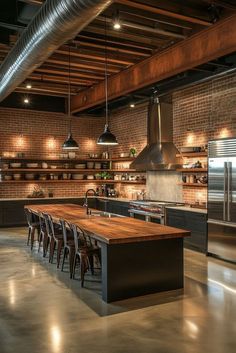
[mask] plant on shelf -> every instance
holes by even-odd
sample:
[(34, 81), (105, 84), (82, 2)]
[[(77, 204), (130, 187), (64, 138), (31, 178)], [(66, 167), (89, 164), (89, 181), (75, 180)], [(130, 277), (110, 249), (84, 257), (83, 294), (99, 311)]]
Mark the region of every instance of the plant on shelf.
[(133, 147), (131, 148), (130, 149), (130, 155), (131, 157), (135, 157), (137, 152), (136, 150), (137, 149)]
[(100, 172), (99, 174), (101, 178), (101, 179), (106, 180), (112, 179), (112, 178), (111, 174), (105, 171), (104, 172)]

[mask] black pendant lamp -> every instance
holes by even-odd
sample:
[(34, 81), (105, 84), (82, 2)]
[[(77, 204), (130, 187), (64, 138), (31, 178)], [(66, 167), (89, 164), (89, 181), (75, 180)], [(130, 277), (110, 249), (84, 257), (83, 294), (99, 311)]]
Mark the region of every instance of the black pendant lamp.
[(70, 46), (69, 49), (69, 62), (68, 81), (68, 108), (69, 126), (69, 133), (67, 138), (64, 142), (61, 149), (70, 151), (74, 150), (78, 150), (79, 148), (79, 146), (77, 142), (73, 139), (71, 129), (71, 122), (72, 124), (71, 117), (71, 110), (70, 97), (71, 93), (70, 80)]
[(105, 93), (106, 97), (105, 108), (105, 112), (106, 122), (105, 126), (104, 131), (100, 136), (97, 141), (97, 144), (100, 145), (118, 145), (118, 142), (115, 135), (111, 133), (111, 132), (108, 125), (109, 114), (108, 113), (108, 87), (107, 68), (107, 32), (106, 19), (105, 21)]

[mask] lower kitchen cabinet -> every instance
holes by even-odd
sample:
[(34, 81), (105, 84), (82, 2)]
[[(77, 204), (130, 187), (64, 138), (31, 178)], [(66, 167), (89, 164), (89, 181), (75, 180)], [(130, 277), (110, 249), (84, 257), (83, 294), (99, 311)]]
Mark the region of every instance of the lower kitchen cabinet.
[(170, 226), (187, 230), (191, 232), (191, 236), (184, 238), (184, 246), (187, 248), (205, 253), (207, 252), (207, 215), (203, 213), (193, 212), (174, 209), (170, 209), (166, 208), (166, 224)]
[(129, 216), (128, 207), (129, 209), (129, 203), (115, 200), (101, 199), (97, 199), (96, 202), (96, 208), (103, 211), (113, 213), (124, 216)]
[[(64, 199), (66, 198), (60, 199), (45, 199), (39, 199), (19, 200), (5, 201), (0, 201), (0, 227), (22, 226), (26, 225), (26, 219), (24, 211), (24, 206), (28, 204), (41, 204), (45, 203), (50, 204), (55, 204), (72, 203), (82, 205), (85, 199), (81, 198), (77, 198), (71, 199), (72, 198)], [(89, 200), (89, 206), (92, 207), (95, 205), (95, 200)]]

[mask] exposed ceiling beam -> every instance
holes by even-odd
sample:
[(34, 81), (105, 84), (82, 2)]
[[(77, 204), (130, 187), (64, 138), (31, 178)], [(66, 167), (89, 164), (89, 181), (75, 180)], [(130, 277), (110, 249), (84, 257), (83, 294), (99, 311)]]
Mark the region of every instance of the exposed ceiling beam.
[(185, 21), (197, 24), (204, 26), (208, 26), (212, 25), (212, 23), (208, 21), (204, 20), (198, 18), (185, 15), (167, 10), (161, 8), (155, 7), (134, 1), (128, 0), (117, 0), (114, 2), (121, 4), (134, 8), (146, 11), (150, 11), (150, 12), (166, 16)]
[(219, 6), (232, 10), (236, 10), (236, 4), (229, 3), (228, 1), (222, 0), (202, 0), (205, 2), (209, 4), (209, 5), (213, 4), (217, 6)]
[[(156, 27), (147, 26), (132, 22), (124, 20), (122, 20), (122, 26), (139, 30), (146, 32), (157, 34), (168, 37), (182, 39), (186, 38), (186, 36), (180, 33), (169, 31)], [(103, 16), (98, 16), (97, 19), (98, 20), (105, 22), (112, 23), (113, 21), (113, 19), (111, 18), (107, 18)]]
[[(43, 74), (31, 74), (28, 79), (29, 81), (32, 80), (36, 80), (36, 81), (62, 83), (67, 83), (68, 85), (68, 78), (66, 77), (55, 76), (51, 75)], [(72, 85), (85, 86), (93, 85), (94, 81), (83, 80), (73, 79), (73, 77), (70, 81)]]
[[(43, 66), (43, 67), (37, 69), (33, 72), (38, 72), (43, 74), (43, 73), (47, 74), (51, 74), (61, 76), (68, 77), (68, 72), (66, 71), (62, 71), (54, 68), (46, 67)], [(73, 77), (78, 78), (82, 78), (91, 79), (97, 81), (104, 80), (104, 76), (100, 76), (91, 74), (87, 73), (89, 74), (78, 72), (76, 72), (70, 71), (70, 77), (73, 78)]]
[(18, 0), (18, 1), (30, 4), (37, 5), (42, 5), (43, 4), (43, 0)]
[[(218, 22), (210, 27), (167, 49), (160, 54), (156, 54), (123, 71), (116, 75), (110, 77), (108, 83), (109, 90), (108, 95), (109, 99), (114, 99), (121, 96), (156, 83), (163, 80), (218, 58), (236, 51), (236, 14)], [(89, 89), (85, 90), (72, 99), (71, 106), (73, 112), (81, 111), (105, 102), (105, 87), (104, 82), (100, 82)]]

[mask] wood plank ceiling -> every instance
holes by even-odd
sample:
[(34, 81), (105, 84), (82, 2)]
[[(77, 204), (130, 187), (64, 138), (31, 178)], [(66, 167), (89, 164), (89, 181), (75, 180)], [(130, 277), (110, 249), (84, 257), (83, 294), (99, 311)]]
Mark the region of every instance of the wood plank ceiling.
[[(116, 0), (104, 13), (99, 16), (72, 40), (61, 47), (38, 68), (15, 91), (20, 92), (25, 92), (27, 83), (32, 85), (30, 92), (45, 95), (66, 96), (68, 89), (68, 52), (70, 46), (71, 58), (71, 91), (74, 96), (82, 90), (104, 80), (105, 34), (105, 19), (107, 23), (107, 41), (108, 75), (114, 75), (149, 57), (155, 53), (159, 53), (165, 49), (210, 26), (215, 22), (236, 12), (236, 5), (234, 0), (140, 0)], [(0, 35), (2, 30), (10, 30), (9, 43), (0, 39), (0, 61), (2, 61), (27, 25), (27, 13), (36, 13), (42, 4), (44, 0), (16, 0), (18, 17), (14, 23), (5, 21), (0, 22)], [(118, 16), (122, 28), (118, 30), (113, 28), (114, 21)]]

